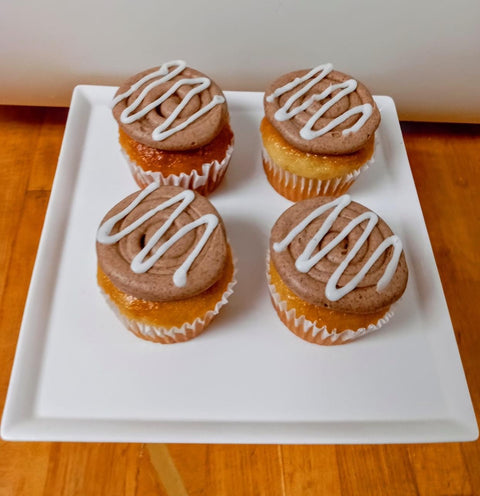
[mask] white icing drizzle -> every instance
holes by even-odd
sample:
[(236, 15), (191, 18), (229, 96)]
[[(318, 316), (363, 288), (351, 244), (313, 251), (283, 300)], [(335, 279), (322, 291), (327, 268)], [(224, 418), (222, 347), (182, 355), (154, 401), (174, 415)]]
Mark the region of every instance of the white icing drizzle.
[(330, 277), (326, 285), (325, 296), (331, 301), (337, 301), (357, 287), (374, 264), (389, 247), (393, 247), (393, 254), (382, 276), (377, 283), (376, 289), (379, 293), (388, 286), (397, 268), (402, 249), (402, 244), (399, 238), (395, 235), (386, 238), (377, 248), (360, 270), (345, 286), (338, 288), (337, 284), (349, 264), (357, 254), (370, 235), (378, 221), (378, 216), (372, 212), (366, 212), (351, 220), (337, 236), (313, 256), (312, 254), (331, 228), (343, 209), (351, 202), (351, 196), (344, 195), (315, 209), (287, 234), (283, 240), (273, 245), (273, 249), (277, 252), (283, 252), (293, 240), (299, 234), (314, 220), (329, 210), (333, 208), (318, 231), (307, 244), (304, 250), (296, 260), (295, 267), (299, 272), (306, 273), (341, 242), (355, 227), (363, 222), (368, 221), (367, 225), (356, 243)]
[[(143, 85), (152, 80), (141, 92), (132, 104), (125, 108), (120, 115), (120, 121), (125, 124), (129, 124), (140, 119), (165, 101), (182, 86), (193, 86), (180, 102), (175, 109), (164, 122), (153, 130), (152, 137), (155, 141), (162, 141), (177, 132), (182, 130), (217, 105), (225, 102), (225, 98), (220, 95), (214, 95), (211, 101), (175, 127), (171, 127), (172, 124), (193, 97), (208, 88), (211, 84), (211, 80), (206, 77), (184, 78), (177, 81), (164, 93), (154, 101), (140, 110), (136, 111), (152, 89), (172, 79), (183, 71), (186, 67), (186, 62), (181, 60), (174, 60), (162, 64), (159, 69), (145, 76), (132, 85), (127, 91), (115, 97), (112, 102), (114, 106), (124, 99), (130, 96)], [(170, 72), (171, 67), (175, 68)]]
[(159, 183), (151, 183), (148, 187), (141, 191), (133, 201), (123, 210), (103, 223), (97, 233), (97, 241), (103, 244), (113, 244), (132, 232), (157, 213), (179, 203), (177, 207), (162, 226), (157, 230), (144, 247), (133, 259), (130, 266), (134, 273), (145, 273), (153, 266), (168, 249), (189, 232), (202, 225), (207, 226), (200, 240), (182, 264), (175, 272), (173, 276), (173, 281), (176, 287), (185, 287), (187, 280), (187, 272), (203, 248), (219, 222), (218, 216), (211, 214), (207, 214), (181, 227), (173, 236), (163, 243), (159, 247), (149, 258), (148, 255), (157, 243), (172, 225), (175, 220), (188, 206), (195, 198), (194, 191), (186, 190), (158, 205), (148, 211), (135, 221), (114, 235), (110, 234), (116, 223), (124, 218), (150, 194), (159, 187)]
[(325, 113), (343, 97), (355, 91), (357, 87), (357, 81), (352, 79), (336, 84), (331, 85), (321, 92), (313, 95), (301, 104), (291, 109), (292, 105), (315, 85), (327, 76), (333, 69), (333, 64), (328, 63), (316, 67), (302, 77), (297, 78), (283, 86), (278, 88), (272, 93), (266, 97), (267, 102), (272, 102), (277, 98), (287, 92), (292, 90), (303, 83), (311, 79), (310, 81), (288, 99), (282, 107), (277, 110), (274, 116), (276, 120), (281, 121), (289, 120), (301, 112), (305, 111), (309, 107), (315, 102), (323, 100), (328, 97), (337, 90), (341, 90), (335, 96), (321, 106), (318, 111), (314, 113), (300, 131), (300, 136), (306, 140), (310, 140), (322, 136), (336, 127), (352, 116), (358, 114), (362, 114), (355, 124), (348, 128), (342, 131), (342, 135), (356, 132), (361, 128), (371, 115), (373, 111), (372, 105), (368, 103), (356, 106), (348, 110), (317, 131), (313, 131), (313, 128), (316, 123)]

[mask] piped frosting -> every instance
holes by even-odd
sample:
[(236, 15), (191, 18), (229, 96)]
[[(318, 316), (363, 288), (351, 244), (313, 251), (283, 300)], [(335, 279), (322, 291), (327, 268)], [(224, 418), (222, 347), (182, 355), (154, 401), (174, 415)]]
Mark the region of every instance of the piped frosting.
[(294, 205), (281, 216), (272, 230), (271, 256), (279, 273), (286, 284), (299, 296), (312, 303), (352, 311), (352, 304), (363, 313), (388, 305), (394, 296), (403, 293), (408, 275), (401, 241), (375, 213), (352, 201), (348, 194), (337, 198), (317, 198)]
[(218, 214), (210, 202), (192, 191), (172, 186), (160, 186), (156, 183), (152, 183), (145, 189), (128, 197), (111, 210), (103, 220), (97, 232), (97, 251), (99, 263), (105, 273), (119, 289), (142, 299), (158, 301), (188, 297), (207, 289), (220, 277), (226, 258), (226, 241), (223, 225)]
[(322, 64), (310, 70), (292, 72), (279, 78), (266, 91), (264, 101), (266, 115), (271, 123), (289, 143), (306, 152), (333, 154), (351, 153), (361, 148), (368, 140), (380, 123), (380, 115), (373, 99), (366, 87), (351, 77), (334, 70), (332, 64)]
[(219, 88), (212, 80), (201, 73), (189, 67), (181, 60), (174, 60), (162, 64), (159, 68), (150, 69), (131, 78), (119, 88), (112, 102), (113, 113), (119, 124), (129, 136), (146, 145), (165, 150), (184, 150), (199, 147), (211, 141), (218, 133), (227, 120), (227, 111), (225, 97)]

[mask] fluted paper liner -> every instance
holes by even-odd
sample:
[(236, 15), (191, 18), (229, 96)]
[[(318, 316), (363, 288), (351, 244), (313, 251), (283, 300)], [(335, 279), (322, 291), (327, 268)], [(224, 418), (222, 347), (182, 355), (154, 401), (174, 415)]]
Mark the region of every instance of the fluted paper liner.
[(366, 328), (362, 328), (355, 330), (344, 330), (339, 332), (335, 329), (329, 331), (326, 326), (318, 327), (312, 322), (304, 317), (303, 315), (297, 316), (295, 308), (288, 310), (286, 302), (282, 300), (271, 281), (269, 271), (267, 268), (267, 279), (272, 303), (279, 317), (288, 329), (299, 337), (311, 343), (322, 345), (339, 345), (358, 338), (377, 330), (390, 320), (394, 313), (391, 309), (375, 324), (371, 324)]
[(273, 161), (264, 147), (262, 145), (262, 159), (265, 172), (270, 183), (277, 192), (291, 201), (298, 201), (319, 196), (339, 196), (345, 193), (360, 174), (367, 169), (370, 165), (374, 163), (374, 155), (364, 164), (359, 168), (343, 176), (324, 180), (308, 178), (291, 173), (278, 165)]
[(191, 323), (186, 323), (179, 327), (167, 327), (150, 325), (140, 321), (126, 317), (108, 295), (104, 292), (102, 288), (99, 288), (106, 300), (108, 304), (125, 327), (139, 337), (143, 339), (164, 344), (169, 344), (187, 341), (201, 334), (219, 312), (221, 308), (227, 304), (230, 297), (237, 282), (236, 275), (237, 271), (236, 266), (236, 259), (233, 259), (234, 269), (233, 275), (231, 280), (228, 284), (227, 288), (213, 310), (209, 310), (205, 315), (196, 319)]
[(137, 184), (143, 188), (154, 182), (160, 183), (162, 185), (180, 186), (186, 189), (192, 189), (205, 196), (213, 191), (219, 185), (225, 174), (231, 157), (233, 152), (233, 140), (227, 150), (224, 158), (220, 163), (216, 160), (212, 162), (203, 164), (201, 174), (194, 170), (190, 174), (182, 173), (178, 175), (171, 174), (165, 177), (160, 171), (146, 171), (130, 158), (126, 152), (121, 148), (122, 152), (129, 166), (131, 172)]

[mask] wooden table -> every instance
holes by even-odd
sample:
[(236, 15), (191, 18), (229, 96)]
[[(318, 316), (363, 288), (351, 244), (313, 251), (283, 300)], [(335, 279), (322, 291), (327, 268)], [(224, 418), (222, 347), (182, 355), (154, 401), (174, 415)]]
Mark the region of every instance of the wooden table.
[[(209, 495), (372, 495), (480, 495), (480, 442), (421, 445), (337, 446), (173, 445), (50, 443), (7, 443), (0, 440), (0, 496), (113, 495)], [(480, 126), (407, 123), (402, 126), (412, 170), (444, 289), (477, 416), (480, 411), (480, 255), (480, 210), (478, 196), (480, 189)], [(0, 216), (0, 402), (2, 410), (29, 283), (66, 121), (67, 109), (20, 107), (0, 107), (0, 185), (1, 189)]]

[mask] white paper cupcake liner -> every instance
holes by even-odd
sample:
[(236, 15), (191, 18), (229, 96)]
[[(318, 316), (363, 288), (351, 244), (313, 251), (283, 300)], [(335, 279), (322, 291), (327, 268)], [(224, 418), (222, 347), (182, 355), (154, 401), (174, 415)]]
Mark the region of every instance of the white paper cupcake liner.
[[(266, 149), (262, 145), (262, 153), (263, 163), (267, 173), (271, 175), (268, 179), (276, 191), (294, 201), (325, 195), (332, 196), (345, 192), (361, 173), (367, 169), (375, 160), (374, 155), (364, 164), (359, 168), (343, 176), (324, 180), (318, 179), (307, 178), (290, 172), (281, 167), (272, 160)], [(289, 193), (292, 189), (295, 193), (295, 198), (289, 198)]]
[(197, 190), (202, 193), (202, 189), (206, 191), (202, 194), (209, 194), (221, 181), (226, 172), (231, 157), (233, 152), (233, 140), (227, 150), (224, 158), (221, 162), (215, 161), (203, 164), (201, 174), (194, 170), (189, 174), (183, 173), (177, 175), (171, 174), (165, 177), (161, 172), (155, 171), (146, 171), (128, 156), (122, 147), (121, 150), (127, 162), (133, 176), (138, 185), (143, 188), (154, 182), (164, 185), (180, 186), (186, 189), (190, 189)]
[(107, 303), (124, 326), (139, 337), (147, 340), (165, 344), (177, 343), (187, 341), (199, 335), (209, 324), (219, 312), (221, 308), (227, 304), (230, 297), (237, 282), (236, 276), (237, 272), (236, 263), (236, 259), (233, 259), (234, 269), (232, 279), (228, 284), (226, 289), (219, 301), (216, 304), (213, 310), (209, 310), (203, 317), (196, 318), (193, 322), (184, 324), (180, 327), (167, 327), (151, 325), (138, 320), (132, 319), (123, 314), (105, 291), (99, 286), (100, 291)]
[(393, 312), (391, 309), (381, 318), (375, 324), (371, 324), (366, 328), (362, 328), (355, 330), (347, 330), (337, 331), (336, 329), (328, 330), (326, 326), (319, 327), (302, 315), (298, 316), (294, 308), (288, 310), (287, 303), (283, 301), (271, 281), (269, 271), (267, 267), (267, 280), (272, 302), (279, 316), (283, 317), (285, 324), (289, 330), (301, 338), (314, 344), (329, 345), (338, 345), (359, 338), (379, 329), (393, 317)]

